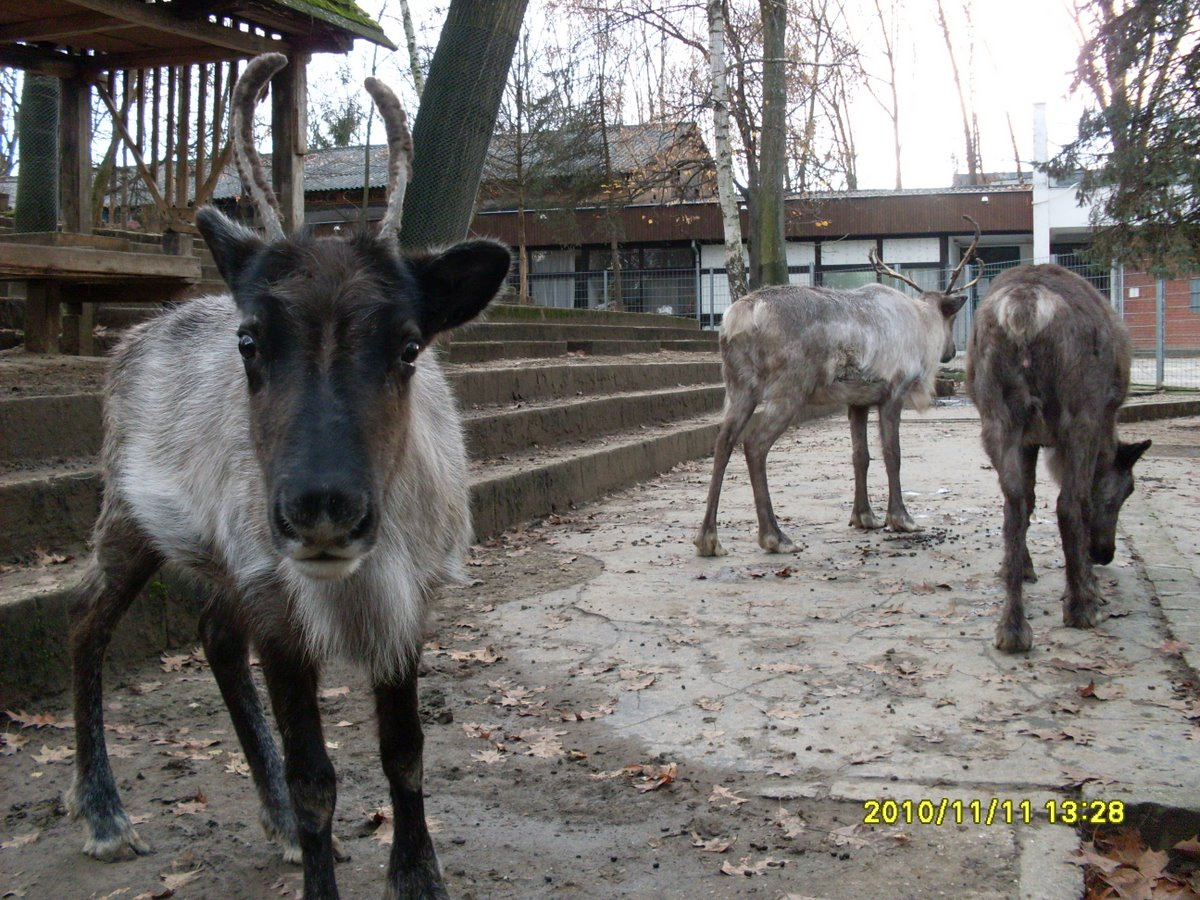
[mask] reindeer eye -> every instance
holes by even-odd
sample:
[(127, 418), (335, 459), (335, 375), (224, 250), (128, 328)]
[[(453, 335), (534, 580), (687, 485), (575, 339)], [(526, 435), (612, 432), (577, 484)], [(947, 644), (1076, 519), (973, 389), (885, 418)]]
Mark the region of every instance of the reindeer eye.
[(254, 359), (257, 354), (257, 347), (256, 342), (253, 336), (247, 333), (244, 333), (239, 336), (238, 347), (240, 354), (246, 362)]
[(421, 347), (420, 343), (414, 340), (409, 340), (404, 346), (401, 352), (400, 357), (401, 362), (410, 365), (414, 364), (417, 357), (421, 351)]

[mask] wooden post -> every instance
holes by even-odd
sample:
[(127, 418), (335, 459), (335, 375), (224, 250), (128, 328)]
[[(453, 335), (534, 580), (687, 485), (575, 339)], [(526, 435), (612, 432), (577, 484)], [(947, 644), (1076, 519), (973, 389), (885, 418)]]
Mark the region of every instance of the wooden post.
[(60, 208), (65, 231), (83, 234), (92, 233), (91, 184), (91, 115), (90, 86), (85, 80), (72, 78), (61, 81), (59, 139), (60, 157), (59, 162)]
[(58, 281), (40, 279), (26, 281), (25, 347), (29, 352), (55, 354), (60, 351), (61, 313), (60, 301), (61, 295), (61, 286)]
[(304, 190), (303, 159), (307, 151), (307, 88), (306, 69), (309, 54), (297, 52), (291, 55), (288, 65), (271, 80), (273, 157), (272, 170), (272, 183), (280, 204), (285, 233), (291, 234), (304, 224)]

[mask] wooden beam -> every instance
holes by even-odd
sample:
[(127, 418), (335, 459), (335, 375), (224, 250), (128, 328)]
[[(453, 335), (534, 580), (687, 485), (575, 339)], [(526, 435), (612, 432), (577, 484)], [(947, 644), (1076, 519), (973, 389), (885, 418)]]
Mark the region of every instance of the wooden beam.
[(61, 283), (54, 281), (29, 281), (26, 287), (26, 309), (24, 331), (24, 340), (26, 351), (33, 353), (57, 354), (60, 349), (61, 317)]
[(280, 42), (269, 38), (214, 24), (204, 20), (188, 20), (168, 11), (169, 6), (164, 4), (129, 3), (124, 0), (70, 0), (74, 6), (105, 14), (119, 20), (162, 32), (192, 39), (198, 43), (223, 47), (245, 53), (255, 54), (279, 49)]
[(110, 112), (114, 124), (132, 155), (139, 173), (165, 222), (169, 220), (171, 215), (167, 202), (159, 190), (154, 176), (148, 168), (136, 142), (130, 134), (124, 121), (113, 99), (103, 85), (97, 83), (96, 88), (98, 94)]
[(91, 156), (90, 152), (91, 128), (90, 84), (80, 77), (61, 81), (59, 132), (60, 172), (60, 210), (66, 231), (89, 235), (92, 231), (91, 186)]
[(0, 66), (16, 68), (29, 72), (63, 78), (74, 78), (82, 71), (79, 62), (81, 58), (58, 52), (20, 45), (11, 44), (0, 46)]
[(72, 246), (38, 246), (36, 252), (30, 252), (30, 245), (4, 240), (0, 245), (0, 276), (8, 280), (31, 279), (31, 284), (38, 279), (87, 283), (117, 279), (137, 280), (142, 278), (175, 280), (194, 283), (201, 278), (200, 261), (195, 257), (170, 255), (159, 253), (120, 252)]
[(288, 65), (271, 79), (272, 138), (273, 142), (272, 181), (280, 205), (284, 232), (291, 235), (304, 224), (304, 191), (303, 160), (307, 147), (307, 54), (295, 53), (289, 59)]
[[(187, 63), (199, 63), (234, 60), (249, 58), (257, 54), (221, 47), (196, 46), (176, 48), (155, 48), (142, 51), (124, 51), (81, 58), (85, 67), (91, 72), (139, 68), (153, 68), (175, 66)], [(276, 52), (290, 53), (289, 45), (281, 41), (274, 41), (271, 48)]]
[(109, 16), (101, 13), (87, 12), (40, 19), (16, 22), (0, 25), (0, 42), (12, 41), (66, 43), (63, 39), (85, 34), (129, 29), (137, 26), (127, 22), (115, 21)]

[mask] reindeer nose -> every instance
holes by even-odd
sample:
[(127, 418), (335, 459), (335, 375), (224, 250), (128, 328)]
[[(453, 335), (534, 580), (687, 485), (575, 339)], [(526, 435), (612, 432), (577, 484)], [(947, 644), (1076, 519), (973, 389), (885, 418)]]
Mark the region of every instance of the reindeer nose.
[(302, 541), (306, 544), (342, 546), (362, 536), (369, 530), (371, 518), (371, 506), (368, 495), (347, 485), (320, 484), (297, 489), (283, 491), (276, 505), (276, 526), (285, 536)]

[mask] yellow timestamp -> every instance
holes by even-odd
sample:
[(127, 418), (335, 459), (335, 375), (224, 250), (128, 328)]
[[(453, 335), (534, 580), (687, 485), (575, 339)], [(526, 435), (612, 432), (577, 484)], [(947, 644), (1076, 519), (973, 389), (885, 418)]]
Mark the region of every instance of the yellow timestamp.
[(1119, 825), (1125, 821), (1125, 806), (1122, 801), (1051, 799), (1040, 805), (1028, 799), (979, 798), (967, 800), (943, 798), (917, 800), (871, 799), (864, 802), (864, 825), (996, 825), (1031, 824), (1037, 817), (1044, 816), (1051, 824), (1078, 825)]

